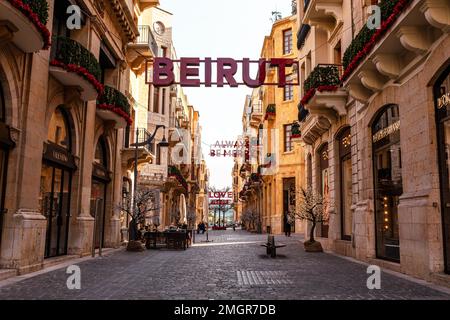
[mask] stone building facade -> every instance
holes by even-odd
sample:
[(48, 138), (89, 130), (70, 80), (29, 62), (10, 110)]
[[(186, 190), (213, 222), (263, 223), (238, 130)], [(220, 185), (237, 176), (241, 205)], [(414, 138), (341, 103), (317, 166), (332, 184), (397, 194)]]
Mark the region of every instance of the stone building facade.
[[(338, 4), (318, 0), (298, 1), (298, 47), (302, 84), (299, 108), (302, 138), (306, 148), (305, 156), (307, 184), (328, 199), (329, 222), (317, 229), (316, 234), (326, 249), (429, 280), (439, 278), (443, 272), (449, 272), (448, 158), (446, 124), (448, 103), (450, 54), (449, 49), (450, 4), (446, 1), (412, 0), (394, 0), (353, 2), (344, 0)], [(373, 29), (366, 23), (370, 17), (369, 6), (376, 4), (381, 8), (381, 23), (378, 29)]]
[[(42, 268), (49, 258), (67, 255), (83, 256), (91, 253), (93, 248), (120, 246), (120, 210), (116, 210), (122, 199), (121, 150), (123, 146), (124, 129), (132, 122), (129, 82), (130, 67), (127, 57), (127, 45), (135, 42), (139, 34), (136, 22), (140, 13), (149, 6), (157, 5), (159, 1), (71, 1), (55, 0), (23, 1), (24, 6), (17, 6), (17, 0), (0, 2), (1, 21), (0, 64), (2, 122), (1, 146), (2, 180), (0, 267), (24, 273)], [(68, 29), (67, 20), (73, 18), (74, 12), (81, 12), (80, 27)], [(80, 10), (66, 10), (75, 3)]]
[[(235, 207), (241, 220), (247, 220), (248, 227), (258, 231), (278, 233), (284, 232), (287, 224), (292, 224), (291, 231), (303, 231), (303, 224), (299, 221), (290, 221), (288, 212), (295, 210), (297, 205), (296, 194), (305, 183), (303, 158), (303, 149), (297, 141), (298, 137), (297, 108), (298, 86), (294, 85), (298, 80), (295, 68), (290, 68), (287, 72), (287, 80), (290, 84), (283, 88), (266, 84), (255, 90), (246, 99), (243, 114), (243, 134), (240, 140), (245, 147), (245, 151), (237, 158), (233, 173), (234, 177)], [(269, 60), (275, 57), (282, 57), (288, 59), (297, 59), (298, 53), (293, 36), (297, 28), (297, 22), (296, 15), (274, 21), (270, 35), (265, 37), (260, 57)], [(267, 83), (277, 83), (277, 73), (275, 68), (269, 67), (265, 78)]]

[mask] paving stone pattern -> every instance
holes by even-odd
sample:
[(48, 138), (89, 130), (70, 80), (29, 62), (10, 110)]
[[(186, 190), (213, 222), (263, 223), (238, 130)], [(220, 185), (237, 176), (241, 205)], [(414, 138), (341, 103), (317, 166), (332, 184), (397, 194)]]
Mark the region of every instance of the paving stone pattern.
[(450, 299), (448, 294), (394, 275), (382, 273), (381, 290), (369, 290), (366, 285), (367, 275), (367, 266), (325, 253), (304, 253), (298, 234), (288, 238), (277, 236), (276, 241), (286, 243), (286, 247), (277, 250), (278, 257), (274, 259), (265, 255), (266, 249), (260, 245), (268, 238), (264, 235), (251, 234), (240, 230), (230, 231), (211, 231), (209, 235), (210, 243), (203, 242), (206, 235), (196, 235), (196, 245), (186, 251), (150, 250), (140, 253), (133, 253), (123, 250), (109, 256), (85, 261), (78, 264), (81, 269), (81, 290), (69, 290), (66, 285), (68, 275), (65, 268), (38, 275), (13, 284), (5, 285), (0, 284), (0, 300), (9, 299), (192, 299), (232, 299), (311, 299), (315, 300), (330, 299)]

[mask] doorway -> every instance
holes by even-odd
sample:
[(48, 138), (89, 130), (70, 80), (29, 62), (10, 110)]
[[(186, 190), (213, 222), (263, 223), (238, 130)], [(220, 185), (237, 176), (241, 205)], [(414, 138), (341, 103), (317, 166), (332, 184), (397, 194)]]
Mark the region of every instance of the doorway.
[(438, 80), (434, 88), (435, 108), (437, 126), (438, 144), (439, 167), (441, 202), (442, 221), (443, 229), (444, 264), (444, 269), (446, 273), (450, 274), (450, 170), (449, 172), (450, 164), (450, 65), (444, 72)]

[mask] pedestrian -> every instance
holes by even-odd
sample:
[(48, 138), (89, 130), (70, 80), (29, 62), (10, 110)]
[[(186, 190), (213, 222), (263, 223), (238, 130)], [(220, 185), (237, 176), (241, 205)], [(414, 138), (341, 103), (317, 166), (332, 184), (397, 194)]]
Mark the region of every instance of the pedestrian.
[(233, 231), (236, 231), (236, 222), (233, 222), (232, 228), (233, 226)]
[(291, 224), (288, 222), (286, 222), (285, 229), (285, 235), (286, 237), (290, 237), (291, 235)]

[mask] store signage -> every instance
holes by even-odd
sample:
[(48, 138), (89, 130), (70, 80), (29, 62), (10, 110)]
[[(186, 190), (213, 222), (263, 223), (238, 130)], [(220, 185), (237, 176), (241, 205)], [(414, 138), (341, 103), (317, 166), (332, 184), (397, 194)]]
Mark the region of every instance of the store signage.
[(373, 143), (375, 143), (396, 132), (400, 130), (400, 121), (397, 121), (389, 126), (381, 130), (380, 130), (373, 135)]
[(52, 143), (45, 143), (44, 146), (43, 155), (44, 159), (64, 166), (72, 169), (76, 168), (75, 162), (73, 157), (68, 150), (56, 144)]
[(450, 106), (450, 92), (443, 95), (439, 98), (437, 100), (437, 105), (438, 109), (440, 109), (444, 107)]
[[(251, 88), (257, 88), (263, 85), (271, 85), (282, 87), (288, 85), (299, 85), (288, 80), (288, 68), (293, 68), (292, 72), (296, 72), (297, 79), (299, 79), (299, 73), (298, 62), (291, 59), (278, 58), (253, 60), (246, 58), (240, 60), (236, 60), (229, 58), (218, 58), (214, 60), (211, 58), (199, 59), (201, 58), (182, 58), (179, 60), (173, 60), (163, 57), (156, 57), (151, 60), (146, 60), (146, 83), (154, 85), (156, 87), (164, 87), (178, 84), (184, 87), (198, 87), (202, 86), (209, 87), (215, 86), (220, 87), (227, 85), (231, 87), (237, 87), (241, 85), (245, 85)], [(277, 82), (266, 82), (267, 68), (277, 69)], [(179, 65), (180, 75), (178, 80), (174, 72), (175, 64)], [(257, 75), (252, 77), (251, 66), (253, 65), (257, 70)], [(237, 79), (238, 69), (241, 77)], [(202, 75), (199, 74), (202, 69)]]
[(233, 198), (233, 192), (225, 192), (221, 191), (219, 192), (209, 192), (209, 198), (212, 199), (218, 199), (229, 198)]
[(210, 205), (228, 205), (230, 204), (230, 200), (212, 200), (210, 203)]

